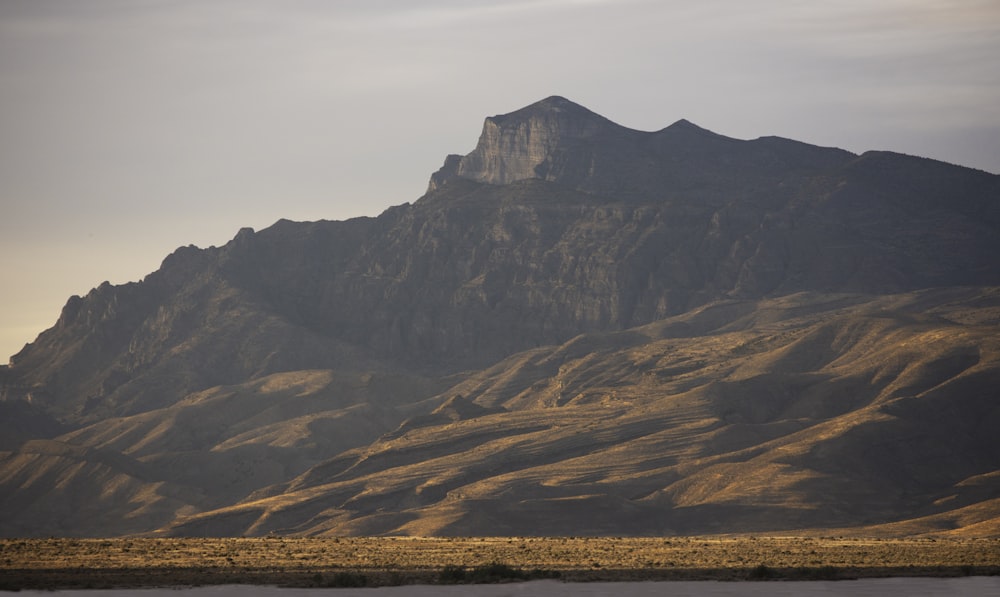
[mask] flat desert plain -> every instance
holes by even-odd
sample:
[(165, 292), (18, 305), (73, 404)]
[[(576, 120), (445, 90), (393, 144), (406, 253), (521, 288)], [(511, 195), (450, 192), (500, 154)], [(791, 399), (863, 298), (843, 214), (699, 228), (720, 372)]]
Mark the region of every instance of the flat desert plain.
[(500, 537), (447, 538), (386, 537), (369, 538), (218, 538), (0, 539), (0, 589), (48, 589), (183, 586), (219, 584), (264, 584), (284, 586), (371, 586), (504, 581), (551, 578), (574, 581), (685, 580), (829, 580), (894, 576), (979, 576), (1000, 574), (1000, 539), (875, 539), (806, 537), (522, 538)]

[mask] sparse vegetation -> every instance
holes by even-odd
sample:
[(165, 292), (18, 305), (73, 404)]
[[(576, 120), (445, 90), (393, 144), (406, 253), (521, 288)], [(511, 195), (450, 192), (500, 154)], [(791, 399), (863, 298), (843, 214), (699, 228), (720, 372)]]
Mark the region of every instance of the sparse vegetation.
[(307, 587), (364, 587), (421, 583), (428, 584), (493, 583), (555, 578), (571, 581), (594, 580), (770, 580), (774, 579), (827, 580), (882, 576), (955, 576), (1000, 574), (1000, 539), (885, 539), (786, 537), (556, 538), (421, 538), (401, 537), (324, 539), (271, 537), (265, 538), (0, 539), (0, 574), (4, 590), (223, 584), (271, 584)]
[(492, 584), (550, 578), (560, 578), (561, 574), (557, 571), (543, 570), (537, 569), (527, 572), (521, 569), (501, 563), (493, 563), (485, 565), (477, 566), (470, 569), (460, 566), (448, 565), (441, 569), (438, 578), (439, 584)]
[(760, 564), (751, 570), (748, 576), (749, 579), (754, 580), (765, 580), (773, 578), (777, 573), (765, 564)]

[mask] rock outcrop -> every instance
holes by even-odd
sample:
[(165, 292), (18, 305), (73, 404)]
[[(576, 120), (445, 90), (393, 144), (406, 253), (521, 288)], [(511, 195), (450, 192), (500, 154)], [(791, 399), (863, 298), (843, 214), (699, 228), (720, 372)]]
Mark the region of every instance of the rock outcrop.
[(593, 145), (632, 135), (642, 135), (636, 131), (630, 131), (564, 98), (554, 96), (512, 113), (487, 118), (477, 146), (474, 151), (463, 157), (449, 155), (443, 168), (432, 176), (429, 192), (434, 190), (451, 178), (458, 177), (479, 182), (501, 185), (533, 178), (552, 181), (581, 180), (590, 173), (575, 168), (595, 158)]

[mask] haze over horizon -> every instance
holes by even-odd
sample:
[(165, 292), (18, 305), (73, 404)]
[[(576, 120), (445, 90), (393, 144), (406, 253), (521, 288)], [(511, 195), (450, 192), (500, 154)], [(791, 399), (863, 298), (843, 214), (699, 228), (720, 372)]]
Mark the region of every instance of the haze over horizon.
[(720, 134), (745, 139), (774, 135), (857, 152), (888, 149), (1000, 173), (1000, 6), (988, 0), (948, 3), (919, 0), (848, 1), (831, 4), (720, 1), (703, 3), (589, 0), (514, 0), (473, 6), (455, 1), (353, 3), (234, 1), (156, 3), (100, 0), (85, 3), (4, 0), (0, 5), (0, 262), (7, 290), (0, 299), (0, 363), (55, 322), (65, 301), (108, 280), (115, 284), (142, 279), (179, 245), (223, 245), (242, 227), (264, 228), (280, 218), (311, 220), (374, 216), (389, 206), (417, 199), (447, 154), (471, 151), (485, 116), (511, 111), (558, 93), (622, 125), (641, 130), (659, 130), (682, 117)]

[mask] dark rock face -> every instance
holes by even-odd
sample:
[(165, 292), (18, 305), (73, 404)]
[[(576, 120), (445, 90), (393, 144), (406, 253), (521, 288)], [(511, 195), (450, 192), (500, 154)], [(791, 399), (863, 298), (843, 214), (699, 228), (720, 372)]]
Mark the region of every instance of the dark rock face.
[[(299, 223), (282, 220), (262, 231), (242, 230), (223, 248), (180, 248), (142, 282), (116, 286), (106, 284), (67, 302), (59, 321), (0, 370), (4, 400), (31, 400), (32, 409), (72, 427), (169, 408), (194, 392), (299, 370), (388, 371), (430, 380), (486, 367), (521, 351), (561, 344), (581, 334), (613, 333), (659, 321), (720, 300), (754, 300), (798, 293), (903, 293), (931, 287), (1000, 285), (1000, 177), (930, 160), (883, 152), (859, 155), (773, 137), (744, 141), (723, 137), (682, 120), (656, 133), (629, 130), (564, 99), (552, 97), (513, 113), (487, 119), (477, 148), (467, 156), (449, 156), (419, 201), (392, 208), (375, 218)], [(405, 412), (430, 417), (442, 400), (423, 403), (383, 414), (390, 427)], [(488, 406), (467, 393), (451, 410), (474, 412), (465, 402)], [(57, 433), (54, 420), (45, 420), (46, 439)]]

